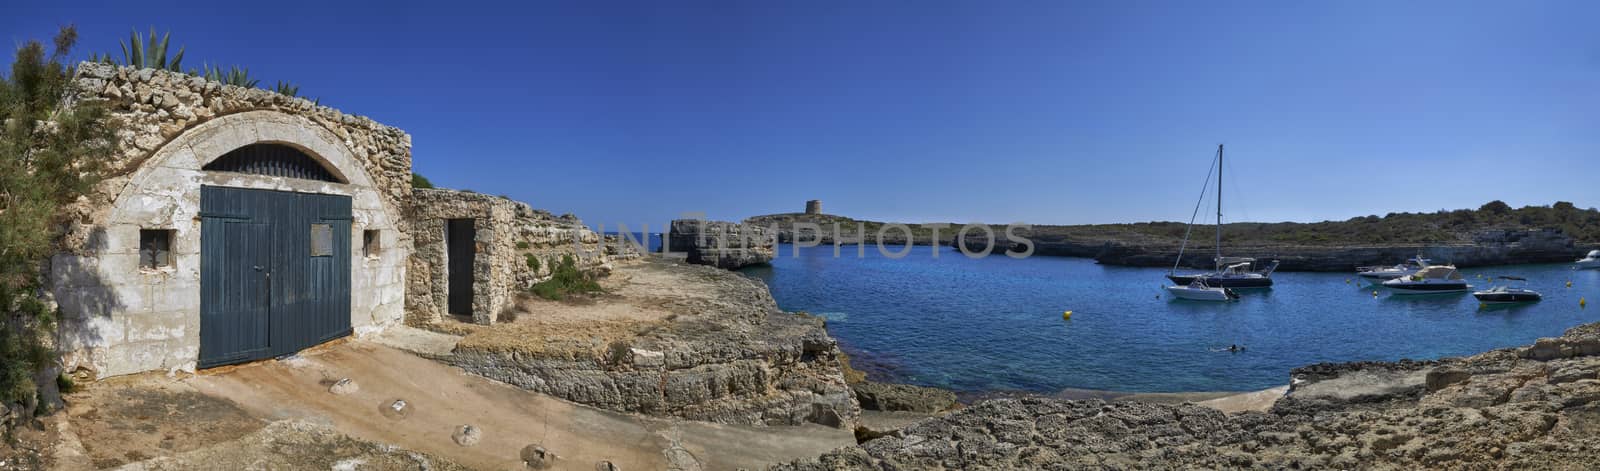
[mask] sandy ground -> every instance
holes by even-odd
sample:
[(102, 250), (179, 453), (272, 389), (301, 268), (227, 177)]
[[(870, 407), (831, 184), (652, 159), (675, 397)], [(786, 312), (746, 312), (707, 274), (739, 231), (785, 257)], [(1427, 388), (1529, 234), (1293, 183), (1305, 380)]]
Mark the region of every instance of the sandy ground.
[(1199, 405), (1215, 408), (1228, 413), (1251, 411), (1267, 411), (1281, 398), (1289, 391), (1289, 385), (1266, 389), (1259, 391), (1231, 395), (1213, 399), (1195, 402)]
[[(852, 433), (820, 426), (790, 427), (747, 427), (641, 417), (598, 410), (500, 384), (375, 343), (352, 341), (277, 361), (261, 362), (179, 379), (143, 374), (96, 383), (71, 397), (70, 422), (81, 444), (82, 459), (64, 461), (60, 469), (103, 468), (135, 463), (130, 469), (184, 469), (184, 463), (241, 461), (237, 455), (305, 447), (363, 453), (358, 461), (406, 460), (384, 447), (357, 446), (362, 443), (390, 444), (475, 469), (520, 469), (522, 449), (538, 444), (558, 456), (553, 469), (593, 470), (603, 460), (627, 470), (682, 469), (761, 469), (772, 463), (810, 456), (854, 443)], [(451, 440), (456, 428), (467, 423), (482, 431), (480, 442), (468, 448)], [(346, 396), (329, 393), (330, 384), (348, 376), (360, 389)], [(383, 413), (384, 408), (400, 398), (409, 403), (404, 414)], [(357, 439), (349, 444), (327, 436), (333, 431)], [(264, 428), (288, 438), (261, 439)], [(310, 465), (303, 462), (291, 462), (290, 469)]]

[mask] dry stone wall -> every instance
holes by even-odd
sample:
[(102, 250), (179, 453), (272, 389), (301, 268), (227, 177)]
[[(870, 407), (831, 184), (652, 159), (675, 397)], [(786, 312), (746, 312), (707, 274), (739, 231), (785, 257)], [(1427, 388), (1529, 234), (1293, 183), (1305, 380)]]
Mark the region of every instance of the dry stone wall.
[(415, 253), (412, 258), (407, 292), (408, 322), (417, 325), (437, 323), (447, 314), (449, 282), (446, 222), (451, 219), (474, 219), (475, 239), (474, 287), (472, 322), (480, 324), (493, 324), (503, 310), (512, 308), (517, 295), (535, 283), (549, 279), (553, 269), (565, 257), (572, 257), (579, 270), (600, 275), (610, 270), (609, 257), (599, 249), (601, 237), (572, 215), (557, 217), (550, 213), (503, 197), (446, 189), (416, 189), (407, 215), (413, 228)]

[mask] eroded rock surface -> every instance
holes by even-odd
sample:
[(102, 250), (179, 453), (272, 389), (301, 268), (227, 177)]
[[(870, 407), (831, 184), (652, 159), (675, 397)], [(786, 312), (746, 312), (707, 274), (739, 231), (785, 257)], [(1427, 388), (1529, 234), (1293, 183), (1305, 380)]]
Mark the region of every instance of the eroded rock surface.
[(764, 228), (754, 225), (692, 219), (672, 220), (667, 242), (670, 250), (687, 253), (688, 263), (708, 265), (731, 270), (746, 266), (771, 262), (774, 256), (773, 239)]
[(1295, 389), (1268, 412), (1248, 412), (1232, 415), (1194, 404), (1168, 405), (1136, 402), (1066, 401), (1042, 398), (1011, 398), (986, 401), (939, 418), (922, 421), (884, 437), (807, 460), (774, 467), (782, 470), (895, 469), (1528, 469), (1596, 469), (1600, 464), (1600, 323), (1573, 328), (1560, 338), (1543, 339), (1531, 346), (1433, 362), (1358, 363), (1297, 368)]
[(799, 425), (809, 422), (852, 429), (860, 411), (843, 377), (836, 342), (824, 331), (822, 319), (779, 311), (764, 283), (722, 270), (647, 257), (643, 262), (620, 267), (604, 282), (611, 294), (583, 303), (530, 301), (529, 311), (515, 322), (488, 327), (474, 327), (442, 361), (495, 380), (604, 409), (737, 424)]
[(956, 393), (941, 389), (904, 384), (884, 383), (867, 381), (850, 385), (862, 409), (881, 411), (901, 411), (925, 413), (936, 413), (948, 410), (958, 406)]

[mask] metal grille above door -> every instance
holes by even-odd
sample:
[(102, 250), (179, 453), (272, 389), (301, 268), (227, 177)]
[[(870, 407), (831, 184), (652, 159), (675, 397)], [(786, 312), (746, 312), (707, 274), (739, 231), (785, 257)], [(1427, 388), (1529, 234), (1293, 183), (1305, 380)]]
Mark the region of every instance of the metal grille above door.
[(230, 151), (202, 168), (207, 171), (220, 171), (344, 183), (315, 159), (296, 148), (281, 144), (252, 144)]

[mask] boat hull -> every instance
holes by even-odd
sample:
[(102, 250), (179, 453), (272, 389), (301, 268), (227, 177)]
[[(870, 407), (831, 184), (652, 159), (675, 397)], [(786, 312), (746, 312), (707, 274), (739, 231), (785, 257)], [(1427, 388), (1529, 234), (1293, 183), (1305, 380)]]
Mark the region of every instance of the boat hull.
[(1592, 260), (1586, 259), (1575, 262), (1574, 266), (1578, 269), (1600, 269), (1600, 260)]
[(1195, 289), (1184, 286), (1170, 286), (1165, 288), (1176, 297), (1184, 300), (1205, 301), (1230, 301), (1238, 297), (1225, 289)]
[(1496, 293), (1481, 292), (1474, 293), (1474, 297), (1481, 302), (1491, 304), (1502, 304), (1519, 303), (1536, 302), (1541, 300), (1542, 296), (1536, 294), (1526, 293)]
[(1186, 286), (1198, 279), (1202, 280), (1207, 286), (1227, 288), (1270, 288), (1273, 283), (1271, 277), (1244, 277), (1209, 275), (1168, 275), (1167, 278), (1179, 286)]
[(1407, 275), (1408, 274), (1395, 272), (1397, 273), (1362, 273), (1358, 274), (1358, 277), (1370, 283), (1376, 284), (1380, 284), (1385, 281), (1399, 278)]
[(1410, 295), (1438, 294), (1461, 293), (1469, 291), (1471, 287), (1465, 283), (1425, 283), (1403, 284), (1385, 283), (1384, 286), (1395, 294)]

